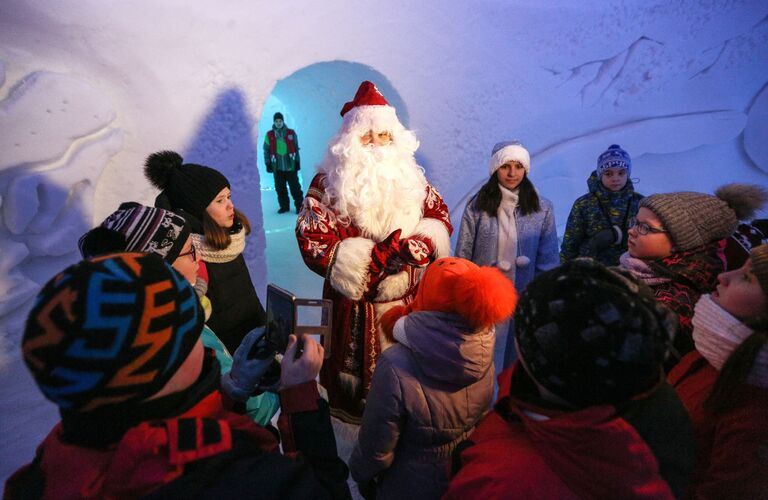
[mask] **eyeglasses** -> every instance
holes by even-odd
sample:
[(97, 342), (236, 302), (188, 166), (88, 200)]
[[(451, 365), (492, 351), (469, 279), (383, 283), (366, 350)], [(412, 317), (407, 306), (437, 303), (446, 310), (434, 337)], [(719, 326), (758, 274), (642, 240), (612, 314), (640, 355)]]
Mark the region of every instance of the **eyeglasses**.
[(190, 255), (192, 260), (195, 261), (197, 260), (197, 254), (196, 249), (194, 244), (190, 246), (190, 250), (186, 252), (180, 253), (177, 258), (179, 258), (185, 256)]
[(631, 217), (628, 222), (628, 228), (636, 228), (637, 232), (641, 235), (646, 235), (649, 233), (668, 233), (668, 231), (663, 229), (657, 228), (650, 226), (646, 223), (642, 222), (638, 222), (636, 217)]

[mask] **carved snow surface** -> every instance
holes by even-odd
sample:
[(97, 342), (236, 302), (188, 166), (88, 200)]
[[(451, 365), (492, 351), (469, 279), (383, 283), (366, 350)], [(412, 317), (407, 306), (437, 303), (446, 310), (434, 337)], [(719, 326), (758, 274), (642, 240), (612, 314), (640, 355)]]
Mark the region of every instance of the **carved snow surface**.
[(579, 93), (582, 105), (589, 106), (594, 105), (611, 91), (614, 97), (613, 105), (618, 105), (621, 95), (625, 93), (633, 94), (638, 92), (649, 85), (653, 70), (660, 64), (659, 57), (662, 52), (664, 44), (645, 36), (641, 36), (627, 47), (611, 57), (586, 62), (562, 71), (549, 69), (556, 76), (564, 76), (564, 83), (587, 81), (581, 85)]
[(89, 135), (107, 126), (115, 118), (116, 113), (106, 95), (87, 82), (72, 76), (45, 71), (39, 71), (28, 75), (12, 88), (7, 98), (0, 103), (0, 149), (3, 153), (0, 157), (0, 172), (15, 166), (35, 164), (60, 158), (76, 139)]
[(702, 59), (709, 58), (710, 62), (690, 77), (694, 78), (706, 75), (716, 68), (727, 70), (741, 64), (751, 62), (756, 55), (765, 57), (768, 40), (768, 14), (745, 32), (727, 39), (716, 45), (703, 50), (701, 54)]
[[(38, 72), (27, 76), (9, 92), (9, 97), (0, 104), (0, 142), (3, 153), (0, 164), (0, 335), (3, 341), (0, 349), (8, 349), (13, 357), (17, 356), (25, 312), (31, 305), (31, 300), (44, 282), (51, 278), (50, 269), (59, 270), (78, 260), (77, 240), (91, 225), (94, 186), (112, 156), (122, 149), (123, 131), (108, 126), (116, 114), (110, 102), (100, 90), (75, 77), (49, 72)], [(0, 353), (0, 360), (9, 358)]]
[(760, 92), (755, 100), (748, 113), (746, 126), (744, 130), (743, 138), (745, 151), (749, 157), (763, 172), (768, 173), (768, 128), (768, 84)]

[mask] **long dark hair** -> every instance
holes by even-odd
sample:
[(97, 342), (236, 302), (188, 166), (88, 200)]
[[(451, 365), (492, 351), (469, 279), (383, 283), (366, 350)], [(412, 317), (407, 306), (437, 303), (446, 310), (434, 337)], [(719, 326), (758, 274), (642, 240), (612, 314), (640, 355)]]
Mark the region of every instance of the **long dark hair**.
[(244, 228), (247, 236), (251, 231), (251, 226), (247, 217), (235, 207), (234, 212), (234, 222), (232, 228), (228, 229), (220, 226), (214, 221), (206, 211), (203, 212), (202, 224), (205, 241), (208, 245), (215, 249), (220, 250), (226, 249), (231, 243), (231, 234), (239, 232), (240, 228)]
[(746, 382), (758, 354), (768, 341), (768, 324), (764, 323), (757, 329), (737, 347), (724, 364), (709, 396), (704, 403), (704, 408), (715, 414), (721, 414), (732, 408), (738, 399), (738, 388)]
[[(497, 176), (497, 172), (494, 172), (489, 179), (480, 189), (477, 196), (476, 204), (477, 208), (485, 212), (492, 217), (496, 217), (498, 208), (501, 202), (501, 190)], [(540, 199), (532, 183), (528, 178), (526, 172), (518, 188), (518, 194), (519, 198), (518, 203), (521, 215), (528, 215), (537, 212), (541, 210)]]

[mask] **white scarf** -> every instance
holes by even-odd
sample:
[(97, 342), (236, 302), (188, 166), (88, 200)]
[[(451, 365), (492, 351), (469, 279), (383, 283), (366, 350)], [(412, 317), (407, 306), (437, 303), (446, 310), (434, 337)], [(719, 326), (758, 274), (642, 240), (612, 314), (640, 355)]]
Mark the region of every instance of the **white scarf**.
[(203, 234), (192, 233), (191, 236), (196, 249), (200, 253), (202, 261), (213, 263), (224, 263), (232, 261), (236, 258), (244, 251), (245, 245), (245, 228), (241, 228), (239, 232), (230, 235), (231, 241), (228, 247), (220, 250), (212, 248), (205, 242), (205, 238)]
[[(710, 294), (704, 294), (700, 298), (695, 307), (693, 319), (693, 338), (697, 351), (715, 368), (719, 371), (733, 352), (753, 331), (713, 301)], [(756, 357), (747, 380), (748, 384), (768, 389), (768, 346), (763, 346)]]
[(518, 253), (516, 219), (515, 221), (514, 212), (518, 204), (518, 189), (510, 190), (499, 184), (502, 196), (501, 201), (497, 210), (498, 230), (498, 239), (497, 266), (513, 283), (515, 278), (517, 251)]

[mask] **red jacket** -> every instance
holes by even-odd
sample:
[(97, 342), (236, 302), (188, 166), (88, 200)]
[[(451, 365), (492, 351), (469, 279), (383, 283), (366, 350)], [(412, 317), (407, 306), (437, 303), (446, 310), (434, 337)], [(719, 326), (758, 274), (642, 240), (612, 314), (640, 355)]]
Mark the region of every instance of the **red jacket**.
[(337, 456), (327, 406), (321, 401), (314, 380), (281, 391), (282, 412), (278, 424), (281, 430), (283, 453), (290, 456), (301, 455), (303, 460), (291, 460), (280, 454), (277, 437), (267, 429), (256, 425), (248, 416), (230, 412), (223, 407), (221, 392), (213, 391), (185, 413), (169, 419), (142, 422), (126, 431), (118, 442), (103, 448), (91, 448), (67, 443), (62, 438), (62, 425), (58, 424), (38, 448), (34, 462), (17, 471), (7, 482), (3, 498), (109, 499), (136, 498), (151, 495), (161, 498), (185, 498), (195, 494), (210, 498), (238, 498), (258, 490), (259, 498), (349, 498), (346, 467)]
[[(556, 499), (587, 498), (646, 498), (667, 499), (674, 498), (672, 490), (662, 474), (655, 453), (633, 425), (619, 414), (617, 408), (611, 405), (596, 406), (577, 411), (561, 411), (537, 407), (518, 398), (526, 390), (523, 386), (529, 381), (517, 363), (500, 375), (500, 395), (511, 386), (511, 394), (500, 399), (495, 409), (482, 421), (460, 453), (460, 469), (451, 482), (444, 499), (495, 498), (519, 498)], [(662, 393), (660, 401), (667, 406), (643, 410), (652, 417), (664, 412), (675, 413), (675, 408), (665, 404), (669, 401)], [(648, 395), (648, 401), (665, 389), (672, 393), (668, 385), (664, 384)], [(532, 416), (531, 412), (549, 417), (543, 420)], [(679, 432), (673, 425), (669, 432)], [(683, 422), (681, 429), (690, 424)]]
[[(286, 128), (284, 139), (287, 147), (287, 153), (290, 154), (296, 153), (297, 149), (295, 140), (296, 134), (294, 130), (289, 128)], [(274, 129), (267, 132), (267, 136), (269, 144), (269, 154), (272, 156), (277, 156), (277, 149), (276, 151), (277, 144), (276, 135)]]
[(720, 373), (704, 359), (698, 351), (693, 351), (684, 357), (668, 376), (668, 381), (675, 389), (690, 415), (693, 423), (697, 447), (697, 458), (691, 487), (688, 494), (688, 498), (768, 498), (768, 390), (744, 384), (735, 390), (736, 403), (733, 408), (720, 415), (715, 415), (705, 410), (703, 406)]
[[(62, 425), (58, 423), (39, 447), (36, 459), (46, 479), (42, 498), (121, 498), (142, 496), (182, 476), (186, 467), (193, 462), (228, 451), (232, 446), (232, 430), (245, 431), (267, 451), (277, 450), (278, 440), (267, 430), (257, 426), (247, 416), (228, 412), (222, 408), (221, 392), (215, 391), (187, 412), (177, 417), (157, 422), (145, 422), (129, 430), (118, 443), (105, 449), (88, 448), (67, 443), (62, 440)], [(26, 466), (9, 479), (6, 494), (13, 498), (14, 477), (22, 478)], [(219, 439), (207, 441), (203, 436), (204, 426), (207, 435), (215, 435)], [(190, 433), (189, 427), (198, 431)]]

